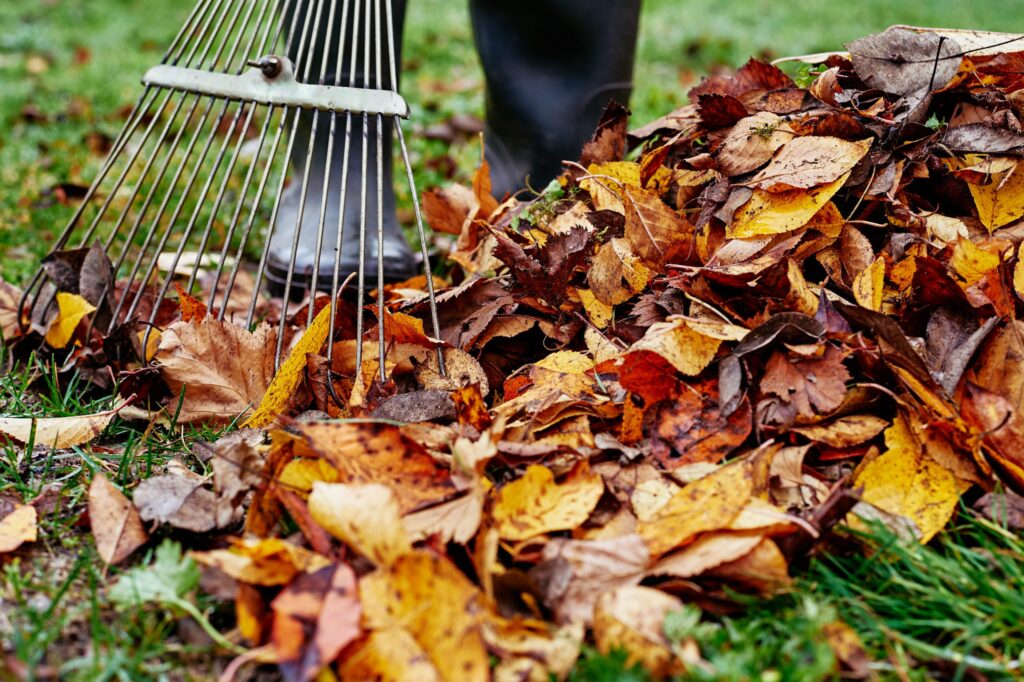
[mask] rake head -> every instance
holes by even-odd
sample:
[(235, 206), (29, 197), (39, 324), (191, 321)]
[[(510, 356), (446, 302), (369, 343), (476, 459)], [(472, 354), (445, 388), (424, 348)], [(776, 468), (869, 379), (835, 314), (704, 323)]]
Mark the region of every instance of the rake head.
[[(243, 262), (259, 260), (248, 306), (234, 321), (252, 326), (267, 272), (271, 229), (278, 222), (286, 185), (298, 183), (298, 212), (290, 254), (273, 254), (288, 265), (280, 292), (285, 302), (330, 281), (331, 319), (335, 319), (338, 292), (343, 286), (340, 254), (345, 240), (358, 239), (356, 339), (363, 339), (368, 266), (380, 293), (385, 279), (383, 247), (376, 248), (376, 263), (367, 263), (369, 246), (383, 243), (385, 169), (384, 129), (393, 125), (412, 196), (435, 338), (440, 336), (423, 223), (402, 126), (410, 110), (397, 90), (396, 39), (391, 0), (199, 0), (160, 63), (144, 74), (142, 95), (77, 211), (54, 246), (52, 252), (101, 245), (113, 267), (113, 275), (98, 296), (111, 310), (90, 323), (105, 335), (125, 322), (137, 323), (144, 334), (142, 349), (175, 279), (189, 295), (198, 291), (202, 273), (210, 314), (224, 320)], [(56, 288), (52, 271), (40, 267), (27, 288), (24, 303), (31, 319), (44, 319), (53, 308)], [(299, 272), (296, 263), (300, 227), (311, 212), (319, 212), (312, 271)], [(345, 162), (339, 168), (330, 163), (314, 174), (313, 150), (326, 148), (330, 159), (340, 145)], [(359, 206), (358, 234), (345, 234), (345, 212)], [(384, 325), (378, 325), (380, 379), (386, 379)], [(280, 316), (275, 363), (280, 366), (286, 314)], [(349, 179), (349, 157), (357, 154), (361, 177)], [(303, 150), (296, 131), (309, 125), (308, 149)], [(305, 151), (306, 163), (295, 172), (288, 162)], [(384, 294), (377, 294), (378, 320), (384, 320)], [(330, 254), (333, 240), (333, 262), (321, 262), (321, 246)], [(358, 205), (346, 197), (351, 186), (359, 189)], [(356, 367), (362, 367), (362, 343), (356, 343)], [(325, 84), (345, 73), (347, 84)], [(334, 348), (334, 324), (326, 347)], [(308, 306), (307, 325), (312, 321), (314, 305)]]

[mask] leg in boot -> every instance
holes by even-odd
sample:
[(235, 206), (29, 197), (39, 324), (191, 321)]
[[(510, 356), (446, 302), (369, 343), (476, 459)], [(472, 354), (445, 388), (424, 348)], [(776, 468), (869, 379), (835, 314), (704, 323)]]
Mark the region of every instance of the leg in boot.
[[(276, 294), (282, 292), (295, 242), (293, 291), (298, 293), (311, 284), (319, 244), (318, 288), (329, 290), (337, 264), (341, 280), (359, 269), (359, 236), (363, 187), (362, 159), (365, 142), (368, 162), (365, 190), (365, 264), (372, 283), (377, 255), (377, 184), (376, 161), (377, 135), (383, 136), (382, 176), (385, 279), (395, 280), (413, 276), (417, 263), (396, 220), (392, 168), (392, 122), (385, 116), (379, 131), (376, 116), (367, 117), (367, 137), (363, 137), (363, 116), (306, 111), (300, 114), (291, 155), (291, 180), (283, 195), (272, 234), (266, 274)], [(289, 57), (297, 66), (296, 78), (309, 83), (377, 88), (375, 55), (377, 47), (371, 22), (369, 75), (366, 79), (365, 44), (365, 15), (355, 16), (354, 7), (366, 8), (366, 3), (344, 3), (333, 0), (300, 0), (287, 25), (295, 27), (289, 38)], [(391, 0), (395, 22), (396, 64), (400, 64), (402, 30), (406, 0)], [(379, 87), (391, 89), (386, 18), (381, 17), (383, 77)], [(336, 253), (339, 225), (344, 229), (341, 251)], [(332, 1), (336, 5), (333, 25), (328, 21)], [(349, 15), (344, 18), (341, 5), (349, 7)], [(336, 135), (331, 145), (332, 117)], [(352, 124), (346, 137), (349, 118)]]
[(524, 187), (527, 175), (533, 188), (541, 189), (561, 171), (561, 161), (578, 159), (583, 144), (592, 134), (606, 105), (612, 98), (626, 106), (630, 93), (641, 0), (471, 0), (470, 5), (474, 36), (487, 81), (485, 145), (495, 194), (500, 198), (505, 192), (514, 192)]

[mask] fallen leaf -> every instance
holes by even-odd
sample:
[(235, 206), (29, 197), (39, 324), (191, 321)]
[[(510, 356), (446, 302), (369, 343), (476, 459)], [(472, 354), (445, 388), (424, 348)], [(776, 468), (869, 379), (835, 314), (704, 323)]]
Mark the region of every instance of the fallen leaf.
[(595, 607), (593, 627), (597, 649), (606, 655), (620, 648), (628, 653), (627, 666), (639, 664), (656, 678), (661, 678), (684, 673), (684, 666), (673, 652), (672, 644), (666, 637), (662, 625), (666, 615), (683, 610), (684, 604), (679, 598), (649, 587), (635, 586), (625, 586), (606, 592), (599, 597)]
[(307, 354), (319, 352), (327, 340), (330, 324), (331, 305), (326, 305), (316, 316), (312, 322), (292, 348), (288, 356), (272, 379), (257, 407), (242, 426), (253, 428), (264, 428), (269, 424), (283, 411), (301, 382), (307, 363)]
[(626, 213), (625, 238), (632, 250), (644, 265), (656, 271), (664, 271), (666, 264), (691, 262), (695, 259), (694, 228), (681, 216), (665, 204), (655, 192), (628, 186), (623, 190), (623, 201)]
[(164, 330), (155, 359), (165, 381), (175, 397), (184, 394), (177, 418), (179, 423), (199, 421), (228, 421), (249, 410), (260, 402), (273, 377), (276, 332), (265, 323), (252, 332), (214, 318), (207, 318), (200, 322), (177, 322)]
[(721, 344), (721, 340), (701, 333), (692, 329), (685, 320), (652, 324), (642, 339), (633, 344), (627, 356), (642, 351), (649, 351), (662, 357), (681, 373), (687, 376), (694, 376), (703, 371), (714, 358)]
[(604, 304), (612, 306), (625, 302), (643, 289), (651, 278), (651, 272), (632, 251), (628, 241), (622, 238), (616, 237), (601, 245), (591, 264), (587, 276), (587, 280), (596, 299)]
[(776, 153), (769, 164), (750, 181), (760, 189), (775, 192), (781, 192), (796, 189), (805, 189), (836, 182), (840, 177), (846, 177), (867, 153), (872, 144), (872, 138), (851, 142), (838, 138), (823, 136), (803, 136), (794, 138), (784, 144)]
[(217, 527), (217, 496), (204, 486), (206, 480), (174, 461), (166, 473), (151, 477), (140, 482), (133, 494), (134, 503), (143, 521), (154, 521), (198, 533), (207, 532)]
[(231, 549), (220, 549), (202, 552), (189, 552), (189, 556), (199, 564), (218, 569), (234, 579), (252, 585), (269, 587), (289, 584), (299, 573), (314, 573), (333, 564), (328, 558), (278, 538), (257, 539), (249, 538), (234, 541)]
[(124, 560), (149, 539), (138, 512), (130, 500), (113, 485), (104, 473), (98, 471), (94, 476), (89, 489), (88, 506), (90, 526), (96, 545), (98, 553), (106, 564), (117, 564)]
[(26, 542), (35, 542), (37, 538), (37, 512), (35, 507), (31, 505), (19, 505), (0, 520), (0, 554), (12, 552)]
[(701, 533), (726, 527), (741, 511), (754, 492), (754, 477), (752, 465), (747, 461), (741, 461), (724, 467), (682, 488), (648, 520), (641, 522), (637, 528), (648, 547), (652, 556), (659, 556), (675, 548), (690, 543)]
[(388, 566), (413, 549), (400, 517), (398, 505), (390, 488), (380, 484), (348, 485), (340, 483), (331, 483), (314, 482), (308, 503), (311, 517), (327, 531), (379, 566)]
[(87, 443), (101, 435), (113, 418), (127, 403), (122, 400), (110, 410), (94, 414), (68, 417), (24, 418), (0, 417), (0, 433), (26, 444), (32, 439), (35, 445), (56, 449), (68, 448)]
[(945, 526), (954, 513), (961, 494), (953, 474), (922, 452), (899, 419), (885, 433), (888, 450), (865, 466), (856, 478), (855, 484), (863, 489), (862, 500), (890, 514), (907, 518), (915, 524), (921, 544), (926, 543)]
[[(400, 636), (400, 641), (412, 639), (432, 666), (434, 675), (425, 675), (414, 679), (436, 679), (455, 682), (486, 681), (489, 677), (489, 665), (481, 631), (484, 612), (482, 595), (448, 559), (421, 550), (400, 556), (388, 569), (381, 568), (362, 579), (359, 584), (360, 601), (363, 605), (363, 627), (374, 632), (402, 630), (410, 637)], [(363, 674), (381, 675), (385, 670), (363, 663), (356, 663)], [(351, 653), (351, 659), (360, 658), (361, 650)], [(355, 679), (350, 668), (346, 673), (346, 679)], [(401, 661), (401, 650), (394, 650), (388, 656), (398, 655)]]
[(762, 111), (739, 121), (724, 139), (716, 154), (719, 168), (723, 173), (730, 176), (741, 175), (754, 171), (769, 162), (776, 151), (794, 137), (794, 133), (780, 116), (770, 112)]
[(309, 448), (332, 464), (338, 472), (338, 482), (351, 484), (368, 483), (380, 483), (390, 488), (403, 514), (426, 504), (438, 502), (450, 497), (456, 492), (448, 468), (434, 459), (423, 446), (407, 437), (395, 426), (378, 423), (343, 423), (316, 422), (303, 424), (297, 427)]
[(726, 227), (726, 235), (730, 238), (747, 238), (765, 235), (781, 234), (794, 231), (806, 225), (822, 207), (830, 201), (843, 186), (850, 175), (845, 174), (832, 182), (809, 189), (796, 189), (787, 191), (773, 192), (756, 189), (750, 199), (734, 213), (732, 222)]
[(886, 268), (885, 260), (879, 256), (872, 264), (857, 275), (853, 283), (853, 291), (855, 299), (860, 306), (876, 312), (881, 312), (884, 297), (884, 283)]
[(279, 667), (286, 680), (300, 682), (317, 679), (324, 668), (336, 659), (342, 650), (360, 635), (361, 605), (359, 601), (355, 574), (349, 566), (343, 564), (321, 568), (317, 572), (301, 574), (274, 598), (271, 604), (274, 615), (271, 638), (276, 654)]
[(61, 291), (56, 294), (58, 313), (51, 323), (45, 335), (45, 340), (53, 349), (63, 349), (70, 343), (79, 325), (84, 318), (95, 311), (96, 307), (84, 298), (76, 294)]
[(563, 624), (577, 622), (588, 624), (592, 621), (595, 602), (601, 594), (618, 587), (638, 584), (643, 577), (643, 572), (649, 561), (649, 554), (643, 539), (635, 533), (614, 538), (599, 540), (571, 540), (556, 538), (548, 542), (543, 548), (543, 562), (531, 570), (531, 577), (538, 586), (546, 604), (554, 610), (558, 622)]
[(23, 293), (20, 289), (6, 282), (0, 276), (0, 338), (5, 342), (9, 342), (21, 336), (22, 330), (20, 310), (19, 306)]
[(538, 465), (530, 465), (522, 477), (502, 487), (498, 492), (492, 510), (493, 525), (503, 539), (522, 540), (553, 531), (573, 529), (585, 521), (593, 510), (604, 490), (601, 477), (597, 474), (588, 472), (585, 468), (574, 470), (562, 484), (555, 483), (554, 476), (548, 468)]
[(761, 383), (761, 391), (775, 395), (785, 402), (793, 404), (801, 415), (808, 416), (828, 413), (839, 406), (847, 392), (846, 383), (851, 378), (849, 372), (843, 364), (843, 352), (830, 344), (819, 357), (790, 357), (780, 352), (774, 353), (768, 361)]
[(886, 420), (869, 414), (860, 414), (840, 417), (828, 422), (813, 425), (791, 427), (791, 431), (802, 435), (813, 441), (822, 443), (837, 448), (846, 448), (861, 444), (873, 438), (882, 432), (890, 423)]
[(1024, 217), (1024, 166), (1019, 163), (1013, 170), (993, 175), (990, 182), (984, 185), (968, 184), (968, 189), (973, 197), (980, 221), (990, 232)]

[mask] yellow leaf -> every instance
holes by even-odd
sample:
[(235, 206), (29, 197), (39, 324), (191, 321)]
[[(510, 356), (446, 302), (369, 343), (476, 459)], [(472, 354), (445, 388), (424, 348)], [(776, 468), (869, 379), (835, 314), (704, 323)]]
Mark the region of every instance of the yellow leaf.
[(200, 552), (189, 552), (189, 556), (202, 565), (216, 568), (238, 581), (253, 585), (268, 586), (286, 585), (301, 572), (311, 573), (332, 564), (331, 559), (278, 538), (254, 539), (235, 540), (233, 548)]
[(262, 428), (270, 424), (286, 405), (302, 379), (307, 363), (307, 353), (317, 353), (327, 340), (329, 331), (331, 306), (327, 305), (317, 315), (290, 352), (288, 357), (277, 372), (263, 396), (257, 409), (245, 422), (244, 426), (252, 428)]
[(601, 245), (586, 278), (595, 297), (604, 304), (614, 306), (627, 300), (645, 288), (651, 276), (651, 272), (632, 251), (629, 244), (625, 239), (616, 237)]
[(960, 496), (960, 490), (954, 475), (922, 452), (901, 415), (884, 434), (889, 450), (862, 468), (854, 484), (863, 488), (862, 500), (890, 514), (904, 517), (914, 522), (920, 534), (921, 544), (926, 543), (945, 526), (953, 514)]
[(759, 189), (755, 190), (750, 200), (736, 211), (731, 222), (727, 227), (726, 236), (730, 238), (746, 238), (765, 235), (781, 234), (796, 230), (806, 225), (823, 206), (838, 192), (849, 177), (849, 173), (843, 175), (833, 182), (810, 189), (798, 189), (779, 192), (770, 192)]
[(631, 346), (631, 351), (647, 350), (661, 356), (681, 373), (687, 376), (694, 376), (703, 371), (714, 358), (721, 344), (721, 339), (711, 337), (694, 330), (683, 320), (652, 324), (642, 339)]
[(368, 638), (354, 645), (354, 649), (340, 667), (341, 679), (347, 682), (364, 682), (368, 680), (439, 682), (444, 679), (429, 659), (426, 653), (408, 631), (397, 627), (378, 630), (370, 634)]
[(56, 297), (58, 308), (58, 313), (56, 317), (51, 323), (44, 339), (53, 349), (64, 349), (71, 340), (79, 324), (85, 316), (95, 311), (95, 307), (80, 295), (63, 292), (57, 292)]
[(605, 489), (600, 475), (578, 470), (574, 471), (561, 486), (555, 483), (553, 473), (544, 466), (530, 465), (523, 477), (504, 486), (498, 492), (492, 512), (494, 526), (502, 538), (512, 540), (524, 540), (548, 532), (574, 529), (588, 519)]
[(652, 556), (660, 555), (693, 540), (698, 534), (727, 527), (746, 505), (754, 491), (752, 466), (747, 460), (726, 466), (682, 488), (648, 520), (639, 523), (638, 531), (648, 547)]
[(580, 182), (580, 186), (590, 194), (595, 210), (611, 210), (621, 214), (625, 213), (621, 197), (625, 185), (640, 186), (640, 170), (639, 163), (621, 161), (601, 164), (591, 164), (588, 168), (588, 177), (583, 178)]
[(1000, 262), (999, 255), (981, 248), (968, 239), (959, 239), (955, 245), (950, 260), (950, 266), (963, 281), (969, 286), (975, 284), (990, 271), (998, 266)]
[(606, 328), (611, 322), (614, 312), (613, 307), (604, 303), (597, 299), (593, 291), (581, 288), (577, 289), (577, 293), (591, 323), (596, 327), (600, 329)]
[(0, 554), (13, 551), (25, 542), (34, 542), (37, 537), (37, 511), (33, 505), (19, 505), (10, 513), (0, 520)]
[[(398, 630), (405, 631), (409, 637), (398, 635), (393, 639), (413, 640), (436, 672), (436, 679), (456, 682), (483, 682), (489, 678), (488, 658), (481, 631), (484, 612), (482, 594), (449, 560), (426, 551), (420, 550), (401, 556), (389, 567), (381, 568), (362, 579), (359, 584), (360, 600), (363, 606), (363, 626), (375, 633)], [(435, 679), (429, 675), (414, 677), (389, 677), (375, 670), (359, 679)], [(401, 649), (390, 652), (380, 664), (387, 664), (391, 657), (408, 661)], [(356, 666), (360, 651), (352, 653), (352, 664)], [(358, 678), (346, 674), (346, 680)]]
[(297, 458), (289, 462), (285, 466), (278, 477), (278, 482), (281, 486), (307, 493), (311, 491), (315, 482), (335, 483), (339, 481), (340, 472), (327, 461), (321, 458), (312, 459), (308, 458)]
[(398, 504), (390, 488), (376, 483), (357, 485), (315, 482), (308, 500), (309, 512), (313, 519), (327, 531), (379, 566), (390, 566), (401, 556), (411, 551), (412, 547), (400, 516)]
[(996, 173), (992, 175), (992, 182), (983, 185), (967, 183), (967, 186), (975, 202), (979, 218), (985, 227), (991, 232), (1024, 216), (1024, 167), (1020, 162), (1009, 172)]
[(582, 353), (574, 351), (558, 351), (547, 356), (533, 365), (535, 366), (566, 374), (582, 374), (594, 367), (593, 361), (586, 355)]
[(870, 266), (857, 275), (853, 283), (853, 291), (855, 299), (859, 305), (877, 312), (881, 311), (883, 300), (885, 272), (885, 259), (879, 256)]
[(1014, 267), (1013, 276), (1013, 287), (1019, 298), (1024, 299), (1024, 241), (1018, 248), (1017, 256), (1017, 260)]
[(607, 654), (616, 649), (628, 652), (627, 666), (639, 663), (657, 679), (683, 673), (685, 667), (676, 657), (662, 627), (666, 615), (682, 610), (684, 604), (679, 598), (653, 588), (638, 586), (625, 586), (606, 592), (599, 597), (595, 609), (593, 627), (596, 646), (600, 652)]

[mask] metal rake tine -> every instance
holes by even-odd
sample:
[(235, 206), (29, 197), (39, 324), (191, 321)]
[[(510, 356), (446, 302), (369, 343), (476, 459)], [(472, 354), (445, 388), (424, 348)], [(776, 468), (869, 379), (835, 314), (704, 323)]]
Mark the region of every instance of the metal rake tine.
[[(315, 248), (310, 290), (311, 303), (308, 308), (307, 317), (307, 327), (312, 324), (314, 308), (312, 304), (319, 286), (319, 276), (321, 252), (325, 228), (331, 177), (333, 172), (333, 163), (331, 163), (335, 141), (337, 112), (331, 112), (330, 128), (328, 133), (326, 153), (327, 162), (325, 166), (318, 223), (317, 238)], [(336, 10), (336, 0), (331, 0), (326, 34), (319, 81), (321, 85), (325, 82), (329, 59), (329, 46), (333, 37), (334, 21)], [(347, 1), (343, 7), (342, 22), (342, 31), (344, 31), (348, 8)], [(312, 139), (309, 147), (313, 148)]]
[[(180, 212), (181, 207), (194, 181), (201, 164), (197, 164), (196, 169), (179, 200), (178, 206), (167, 224), (151, 263), (142, 280), (142, 285), (130, 304), (125, 316), (129, 318), (133, 315), (143, 295), (145, 282), (149, 280), (156, 265), (159, 255), (163, 250)], [(142, 253), (136, 262), (128, 279), (127, 292), (133, 283), (154, 235), (160, 230), (160, 223), (173, 196), (172, 190), (178, 187), (178, 183), (186, 168), (186, 164), (180, 164), (158, 209), (156, 218), (152, 221), (153, 228), (147, 235), (145, 242), (141, 249)], [(190, 158), (193, 150), (200, 137), (202, 125), (197, 125), (184, 153), (184, 157)], [(213, 107), (215, 100), (211, 98), (200, 118), (202, 122), (207, 119)], [(196, 106), (203, 100), (202, 95), (197, 99)], [(121, 310), (121, 302), (115, 314)], [(170, 163), (171, 158), (169, 155), (166, 163)]]
[[(385, 365), (386, 353), (385, 343), (384, 268), (383, 243), (384, 239), (383, 218), (383, 138), (384, 134), (382, 114), (378, 113), (376, 117), (376, 164), (377, 214), (377, 287), (378, 309), (378, 346), (379, 374), (382, 383), (387, 381)], [(383, 89), (382, 73), (381, 26), (381, 7), (380, 0), (374, 0), (375, 67), (376, 85), (378, 89)]]
[[(367, 222), (366, 208), (367, 196), (368, 129), (369, 125), (369, 114), (363, 111), (362, 120), (361, 174), (360, 201), (358, 279), (357, 292), (356, 369), (357, 377), (362, 377), (362, 357), (365, 286), (365, 249)], [(367, 0), (364, 24), (364, 33), (366, 37), (363, 53), (363, 84), (368, 86), (370, 79), (370, 53), (369, 38), (371, 27), (370, 6)], [(357, 20), (354, 24), (353, 34), (356, 34)], [(355, 70), (354, 62), (351, 69)]]
[[(223, 177), (221, 184), (210, 212), (209, 220), (201, 238), (196, 257), (186, 288), (188, 292), (192, 291), (220, 207), (232, 176), (232, 172), (241, 153), (245, 140), (245, 135), (251, 124), (257, 105), (254, 103), (249, 106), (244, 123), (238, 131), (238, 141)], [(219, 155), (214, 167), (219, 166), (222, 157), (232, 135), (236, 129), (244, 107), (240, 105), (232, 120)], [(251, 54), (259, 32), (254, 32), (242, 54), (242, 64), (239, 70), (244, 68), (247, 54)], [(245, 31), (238, 33), (239, 39), (232, 48), (232, 54), (229, 60), (228, 69), (233, 61)], [(262, 22), (270, 0), (264, 0), (256, 27)], [(196, 214), (204, 200), (209, 186), (209, 182), (197, 204)], [(256, 4), (252, 4), (244, 22), (247, 27)], [(269, 27), (266, 28), (261, 49), (265, 49)], [(210, 175), (211, 182), (215, 174)], [(182, 241), (187, 241), (187, 234)]]
[[(125, 239), (121, 254), (112, 265), (112, 271), (116, 274), (122, 266), (147, 212), (167, 170), (169, 163), (185, 129), (183, 124), (179, 129), (165, 162), (148, 192), (138, 215)], [(129, 208), (133, 205), (145, 178), (158, 157), (158, 151), (177, 118), (186, 100), (184, 95), (179, 101), (173, 113), (166, 123), (135, 185), (127, 205)], [(109, 251), (124, 219), (130, 211), (124, 210), (104, 248)], [(111, 284), (106, 283), (100, 295), (100, 301), (105, 298)], [(108, 324), (107, 334), (116, 323), (116, 313)], [(198, 97), (184, 121), (187, 121), (199, 101)], [(87, 334), (91, 332), (93, 323), (91, 319)], [(95, 226), (91, 226), (89, 232), (93, 230)]]
[[(395, 116), (394, 123), (413, 204), (415, 219), (424, 267), (432, 327), (435, 339), (440, 339), (440, 327), (426, 236), (414, 177), (404, 136), (401, 120)], [(389, 67), (390, 68), (392, 88), (397, 91), (398, 84), (392, 0), (384, 0), (387, 14)], [(436, 350), (439, 364), (439, 372), (442, 377), (447, 376), (442, 348), (438, 346)]]

